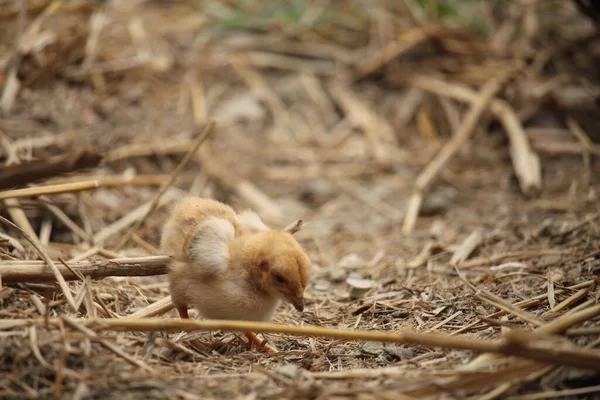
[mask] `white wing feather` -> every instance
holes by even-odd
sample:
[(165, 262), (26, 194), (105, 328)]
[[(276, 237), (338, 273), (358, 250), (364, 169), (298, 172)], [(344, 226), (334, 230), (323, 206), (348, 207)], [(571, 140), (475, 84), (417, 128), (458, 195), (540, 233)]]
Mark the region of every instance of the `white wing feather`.
[(235, 236), (235, 231), (233, 225), (228, 221), (224, 219), (215, 217), (209, 217), (202, 223), (197, 228), (191, 243), (190, 254), (192, 269), (195, 273), (204, 276), (215, 275), (227, 269), (229, 262), (229, 253), (228, 244)]

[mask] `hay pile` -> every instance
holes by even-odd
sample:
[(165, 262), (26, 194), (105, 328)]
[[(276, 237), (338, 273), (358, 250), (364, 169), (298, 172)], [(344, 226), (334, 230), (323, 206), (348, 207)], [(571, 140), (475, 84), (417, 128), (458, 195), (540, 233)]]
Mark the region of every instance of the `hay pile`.
[[(600, 327), (597, 281), (600, 263), (597, 100), (600, 93), (598, 34), (591, 20), (569, 2), (538, 0), (506, 2), (350, 1), (264, 2), (226, 1), (14, 1), (0, 0), (0, 268), (0, 398), (328, 398), (510, 398), (587, 397), (598, 391)], [(306, 225), (296, 234), (315, 264), (315, 277), (307, 292), (307, 309), (301, 317), (287, 306), (278, 311), (274, 326), (178, 320), (171, 309), (165, 280), (166, 260), (156, 249), (169, 204), (186, 193), (216, 198), (238, 207), (252, 207), (271, 225), (282, 227), (301, 217)], [(275, 356), (247, 348), (236, 332), (253, 327), (282, 351)], [(199, 343), (220, 344), (212, 349)]]

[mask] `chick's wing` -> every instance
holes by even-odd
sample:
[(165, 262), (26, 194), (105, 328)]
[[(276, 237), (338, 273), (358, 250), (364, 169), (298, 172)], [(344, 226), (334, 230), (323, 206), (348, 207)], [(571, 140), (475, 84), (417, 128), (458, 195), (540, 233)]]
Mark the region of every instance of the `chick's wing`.
[(228, 243), (235, 238), (235, 229), (231, 222), (225, 219), (216, 217), (209, 217), (197, 227), (194, 231), (189, 250), (189, 258), (193, 273), (197, 275), (208, 276), (217, 274), (227, 269), (229, 262), (229, 252)]

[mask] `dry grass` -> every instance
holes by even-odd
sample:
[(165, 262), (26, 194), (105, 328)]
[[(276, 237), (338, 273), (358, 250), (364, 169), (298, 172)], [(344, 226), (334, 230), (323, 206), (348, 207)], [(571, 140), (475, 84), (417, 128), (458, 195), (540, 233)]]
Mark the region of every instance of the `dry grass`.
[[(75, 2), (0, 1), (0, 214), (0, 398), (287, 398), (291, 399), (502, 398), (586, 398), (597, 392), (600, 337), (598, 277), (600, 262), (597, 99), (600, 93), (598, 32), (570, 2), (537, 0), (504, 2), (429, 1), (205, 1)], [(188, 193), (255, 209), (269, 223), (295, 232), (315, 264), (315, 277), (307, 291), (306, 310), (301, 316), (283, 305), (271, 325), (228, 321), (179, 321), (167, 295), (165, 258), (156, 250), (168, 203)], [(247, 348), (236, 333), (250, 329), (263, 333), (281, 352), (274, 355)], [(358, 278), (369, 280), (362, 291), (350, 286)], [(209, 138), (198, 131), (217, 122)]]

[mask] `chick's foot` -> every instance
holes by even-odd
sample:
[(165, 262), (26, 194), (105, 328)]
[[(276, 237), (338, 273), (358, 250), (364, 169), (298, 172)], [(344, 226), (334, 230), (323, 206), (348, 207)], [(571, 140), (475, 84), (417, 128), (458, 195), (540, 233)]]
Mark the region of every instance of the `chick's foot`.
[(244, 335), (249, 341), (250, 346), (253, 347), (263, 348), (266, 352), (271, 353), (278, 353), (279, 351), (273, 346), (269, 344), (258, 338), (258, 337), (255, 333), (251, 332), (246, 332)]

